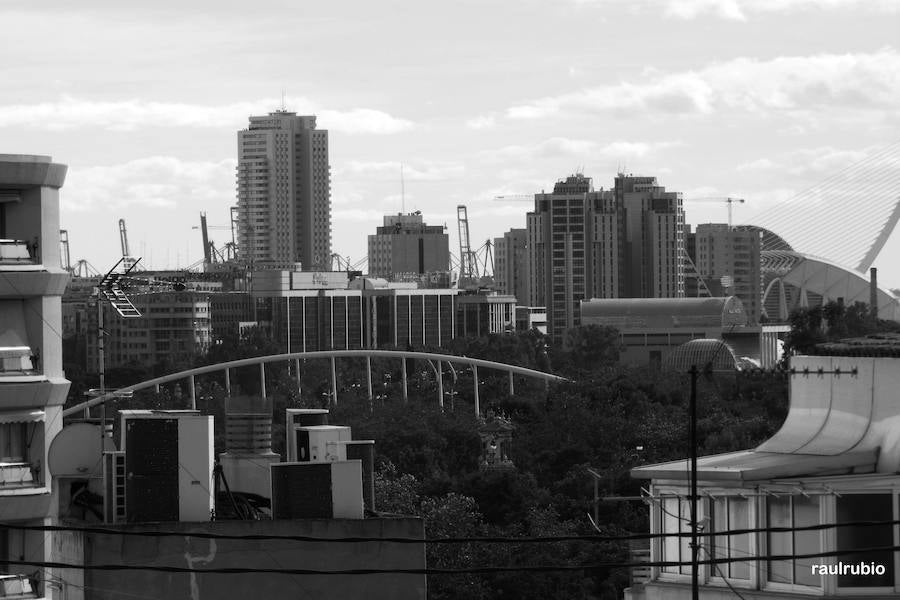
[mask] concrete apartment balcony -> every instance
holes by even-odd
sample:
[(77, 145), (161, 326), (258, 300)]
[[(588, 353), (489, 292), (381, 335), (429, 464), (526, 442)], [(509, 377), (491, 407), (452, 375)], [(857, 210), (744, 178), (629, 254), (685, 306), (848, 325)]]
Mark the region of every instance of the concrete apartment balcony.
[(0, 298), (9, 297), (61, 296), (70, 278), (69, 274), (58, 267), (49, 267), (42, 264), (33, 244), (24, 240), (6, 239), (0, 239), (0, 271), (3, 275), (0, 279)]

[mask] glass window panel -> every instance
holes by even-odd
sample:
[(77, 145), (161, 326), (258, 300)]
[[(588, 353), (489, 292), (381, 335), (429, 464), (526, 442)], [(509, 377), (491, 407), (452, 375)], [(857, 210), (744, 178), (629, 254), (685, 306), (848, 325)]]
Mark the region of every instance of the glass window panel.
[[(860, 521), (889, 521), (893, 519), (893, 500), (890, 494), (853, 494), (836, 498), (837, 516), (837, 523)], [(873, 563), (884, 567), (884, 575), (838, 574), (838, 587), (892, 587), (894, 583), (893, 557), (891, 551), (870, 551), (839, 556), (838, 560), (846, 565), (858, 565), (862, 563)], [(837, 550), (849, 550), (893, 545), (893, 532), (890, 526), (863, 526), (858, 527), (837, 527)]]
[[(713, 524), (713, 534), (710, 553), (715, 559), (728, 558), (728, 550), (727, 540), (726, 536), (716, 535), (716, 533), (728, 530), (728, 521), (727, 498), (716, 498), (712, 504), (712, 511), (711, 520)], [(727, 563), (722, 563), (718, 565), (718, 570), (724, 572), (727, 567)], [(717, 570), (714, 567), (713, 571)]]
[[(662, 522), (661, 533), (668, 534), (679, 532), (679, 503), (678, 499), (664, 499), (661, 501), (662, 513)], [(662, 552), (662, 561), (679, 561), (679, 547), (680, 541), (677, 536), (663, 537)], [(679, 573), (678, 566), (664, 566), (662, 571), (672, 573)]]
[[(819, 497), (793, 497), (793, 526), (796, 528), (816, 525), (820, 523), (819, 513)], [(794, 583), (802, 585), (821, 587), (821, 576), (812, 574), (812, 565), (821, 563), (824, 559), (818, 558), (808, 558), (794, 560)], [(793, 555), (814, 554), (820, 552), (821, 531), (814, 530), (810, 531), (794, 531), (794, 544)]]
[[(749, 516), (749, 502), (745, 499), (732, 498), (728, 500), (729, 514), (729, 529), (746, 529), (750, 527)], [(730, 558), (750, 556), (750, 534), (729, 535)], [(728, 564), (730, 577), (738, 579), (750, 579), (750, 562), (734, 562)]]
[[(791, 497), (767, 498), (767, 523), (769, 527), (791, 527)], [(767, 555), (791, 555), (791, 532), (769, 532), (767, 539)], [(792, 583), (791, 578), (792, 566), (790, 561), (768, 561), (768, 581), (780, 583)]]

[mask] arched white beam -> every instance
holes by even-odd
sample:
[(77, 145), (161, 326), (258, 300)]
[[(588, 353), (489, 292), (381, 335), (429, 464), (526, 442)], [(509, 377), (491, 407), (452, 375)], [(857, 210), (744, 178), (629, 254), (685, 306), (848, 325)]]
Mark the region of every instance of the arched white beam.
[(417, 359), (443, 361), (450, 363), (462, 363), (473, 367), (473, 372), (477, 373), (478, 367), (503, 371), (510, 373), (543, 380), (548, 384), (552, 381), (568, 381), (563, 377), (523, 367), (468, 357), (435, 353), (393, 350), (330, 350), (290, 353), (248, 358), (195, 368), (156, 378), (121, 388), (68, 408), (63, 411), (63, 416), (68, 416), (96, 405), (123, 393), (137, 391), (201, 375), (248, 366), (299, 359), (363, 357), (376, 357), (406, 359)]

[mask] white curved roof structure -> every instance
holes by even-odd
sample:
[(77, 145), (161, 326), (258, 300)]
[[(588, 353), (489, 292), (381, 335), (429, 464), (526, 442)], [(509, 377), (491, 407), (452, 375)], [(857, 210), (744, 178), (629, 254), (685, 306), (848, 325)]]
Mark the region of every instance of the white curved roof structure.
[[(826, 259), (797, 252), (781, 251), (763, 251), (761, 257), (762, 269), (768, 282), (763, 295), (763, 305), (768, 312), (771, 306), (779, 306), (778, 315), (767, 315), (773, 319), (785, 319), (791, 310), (812, 306), (810, 300), (813, 295), (821, 297), (823, 303), (841, 298), (847, 306), (859, 302), (869, 303), (870, 297), (869, 279), (859, 272)], [(900, 300), (887, 290), (879, 288), (877, 292), (879, 318), (900, 321)], [(800, 292), (797, 296), (789, 300), (784, 286), (792, 286)]]
[[(793, 358), (790, 391), (791, 403), (788, 415), (781, 428), (771, 438), (752, 450), (702, 457), (698, 462), (698, 477), (703, 480), (749, 482), (782, 478), (798, 478), (829, 475), (875, 473), (897, 473), (900, 469), (900, 405), (895, 392), (900, 386), (900, 362), (897, 358), (802, 356)], [(632, 477), (643, 478), (683, 480), (690, 476), (686, 460), (636, 467), (632, 472)]]
[[(900, 141), (872, 154), (865, 159), (849, 166), (790, 199), (749, 219), (753, 224), (770, 230), (789, 242), (793, 249), (806, 254), (822, 257), (835, 263), (847, 265), (859, 272), (867, 271), (883, 248), (900, 218)], [(776, 250), (764, 240), (762, 250)]]

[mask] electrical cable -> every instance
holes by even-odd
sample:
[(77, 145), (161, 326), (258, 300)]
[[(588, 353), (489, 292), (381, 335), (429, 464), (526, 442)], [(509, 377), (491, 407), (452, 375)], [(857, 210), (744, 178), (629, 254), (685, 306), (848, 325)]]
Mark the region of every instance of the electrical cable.
[[(734, 594), (741, 600), (746, 600), (743, 595), (739, 593), (725, 576), (720, 569), (718, 564), (714, 563), (712, 565), (716, 572), (718, 572), (720, 576), (726, 584), (733, 594)], [(699, 544), (699, 548), (705, 552), (709, 556), (712, 561), (713, 557), (706, 547), (702, 544)]]
[[(268, 568), (250, 567), (228, 567), (204, 569), (170, 566), (133, 564), (129, 565), (111, 564), (88, 565), (51, 561), (10, 561), (2, 561), (8, 565), (82, 570), (115, 571), (137, 570), (170, 573), (235, 574), (258, 574), (332, 575), (413, 574), (431, 575), (477, 573), (574, 571), (616, 568), (690, 566), (692, 561), (640, 561), (606, 562), (571, 565), (533, 565), (456, 568), (398, 568), (376, 569), (371, 568), (335, 570)], [(869, 547), (801, 554), (755, 556), (754, 561), (781, 561), (812, 558), (841, 557), (879, 552), (891, 553), (900, 551), (900, 544), (891, 546)], [(699, 561), (697, 565), (709, 565), (748, 561), (746, 557), (712, 559)]]
[[(353, 536), (334, 538), (326, 538), (298, 535), (242, 534), (227, 534), (189, 531), (157, 530), (144, 530), (138, 531), (98, 527), (80, 527), (56, 525), (23, 525), (0, 523), (0, 530), (33, 531), (57, 531), (106, 535), (126, 537), (175, 537), (205, 539), (274, 541), (278, 540), (317, 543), (357, 543), (372, 542), (376, 543), (423, 544), (485, 543), (518, 544), (564, 542), (596, 542), (600, 543), (691, 536), (690, 531), (673, 533), (643, 533), (612, 536), (592, 535), (582, 535), (527, 537), (476, 536), (422, 539), (403, 537), (373, 537)], [(760, 527), (717, 531), (715, 535), (739, 535), (761, 533), (784, 533), (827, 530), (842, 527), (875, 527), (900, 525), (900, 520), (878, 520), (874, 521), (850, 521), (838, 523), (828, 523), (797, 527)]]

